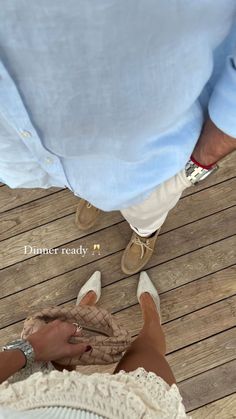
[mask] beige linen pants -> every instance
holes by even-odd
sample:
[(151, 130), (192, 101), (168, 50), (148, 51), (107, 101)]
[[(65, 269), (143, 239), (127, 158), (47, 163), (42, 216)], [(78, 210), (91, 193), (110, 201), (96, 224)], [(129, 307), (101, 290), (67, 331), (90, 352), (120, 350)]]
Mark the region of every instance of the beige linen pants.
[(133, 230), (141, 236), (145, 237), (150, 235), (162, 226), (169, 212), (177, 203), (180, 198), (183, 190), (192, 185), (185, 175), (185, 169), (182, 169), (181, 171), (161, 184), (141, 203), (127, 208), (121, 211), (122, 215), (128, 222)]

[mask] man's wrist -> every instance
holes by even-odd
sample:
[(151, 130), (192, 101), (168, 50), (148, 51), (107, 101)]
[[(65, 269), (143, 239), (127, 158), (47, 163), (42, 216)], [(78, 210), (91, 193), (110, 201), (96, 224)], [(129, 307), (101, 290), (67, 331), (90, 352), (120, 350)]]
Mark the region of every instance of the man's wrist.
[(236, 139), (233, 138), (224, 133), (218, 128), (215, 125), (209, 118), (205, 124), (199, 139), (192, 154), (193, 158), (200, 164), (204, 166), (208, 166), (213, 165), (227, 155), (236, 150)]
[(208, 164), (208, 165), (201, 163), (197, 160), (195, 159), (193, 155), (192, 154), (190, 158), (191, 160), (191, 161), (202, 168), (206, 170), (210, 170), (214, 168), (216, 166), (217, 162), (215, 162), (212, 164)]

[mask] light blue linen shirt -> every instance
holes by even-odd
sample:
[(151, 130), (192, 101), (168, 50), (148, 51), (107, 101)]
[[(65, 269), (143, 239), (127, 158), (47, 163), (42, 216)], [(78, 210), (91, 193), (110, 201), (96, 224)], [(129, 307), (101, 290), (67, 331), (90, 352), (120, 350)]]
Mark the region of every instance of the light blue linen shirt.
[(189, 157), (199, 136), (206, 111), (218, 127), (231, 136), (236, 137), (236, 37), (235, 22), (236, 0), (199, 0), (193, 3), (182, 0), (98, 0), (0, 0), (0, 180), (13, 188), (49, 187), (53, 186), (68, 187), (77, 195), (106, 211), (125, 208), (141, 201), (158, 185), (182, 169)]

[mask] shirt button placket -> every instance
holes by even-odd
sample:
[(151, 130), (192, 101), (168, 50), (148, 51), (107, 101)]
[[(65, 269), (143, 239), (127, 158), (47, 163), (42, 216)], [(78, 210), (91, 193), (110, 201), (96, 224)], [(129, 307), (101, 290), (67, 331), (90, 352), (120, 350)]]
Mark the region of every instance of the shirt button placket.
[(27, 138), (32, 137), (32, 133), (31, 132), (26, 130), (22, 130), (20, 133), (23, 137)]
[(49, 165), (53, 163), (53, 159), (49, 157), (46, 157), (48, 158), (44, 158), (46, 159), (44, 160), (47, 165)]

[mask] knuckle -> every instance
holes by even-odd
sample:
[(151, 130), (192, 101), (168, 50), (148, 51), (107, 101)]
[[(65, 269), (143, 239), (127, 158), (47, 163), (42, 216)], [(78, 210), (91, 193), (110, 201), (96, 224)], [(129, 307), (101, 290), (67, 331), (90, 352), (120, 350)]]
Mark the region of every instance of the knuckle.
[(74, 328), (73, 324), (66, 322), (62, 322), (62, 323), (61, 327), (63, 332), (67, 335), (73, 334), (74, 330)]
[(61, 323), (62, 322), (58, 319), (57, 319), (53, 321), (53, 323), (55, 326), (59, 326)]

